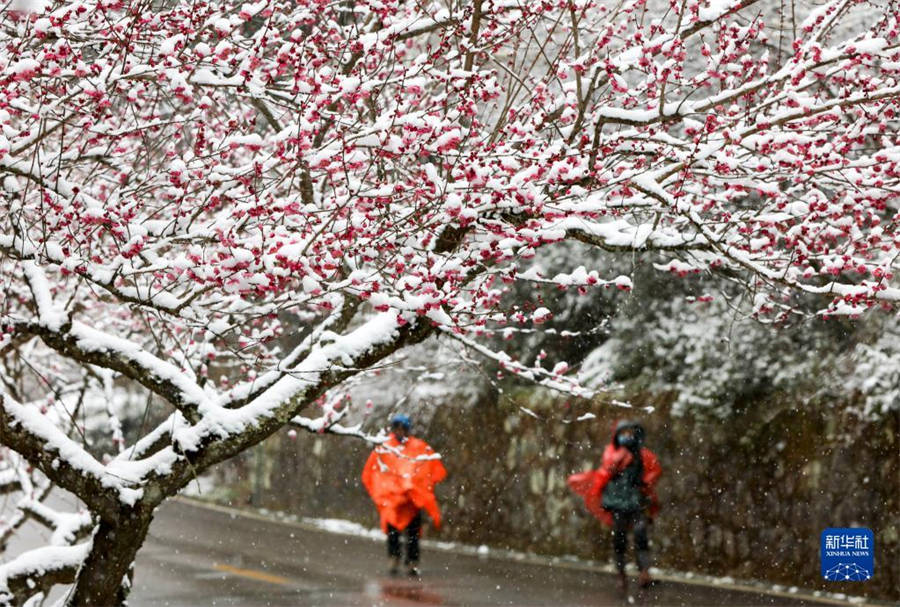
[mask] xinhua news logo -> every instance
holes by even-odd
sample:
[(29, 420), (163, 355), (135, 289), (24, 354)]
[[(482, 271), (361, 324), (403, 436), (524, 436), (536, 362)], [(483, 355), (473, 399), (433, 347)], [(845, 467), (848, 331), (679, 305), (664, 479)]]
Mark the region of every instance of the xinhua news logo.
[(828, 528), (821, 532), (820, 541), (821, 573), (823, 578), (830, 581), (867, 581), (874, 575), (874, 534), (869, 528)]

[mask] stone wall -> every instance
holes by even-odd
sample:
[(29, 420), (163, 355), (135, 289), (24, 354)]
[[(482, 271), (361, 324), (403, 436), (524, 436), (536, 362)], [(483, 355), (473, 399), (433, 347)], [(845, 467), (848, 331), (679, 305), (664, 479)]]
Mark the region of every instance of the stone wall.
[[(658, 454), (665, 471), (658, 487), (663, 509), (651, 531), (655, 563), (663, 568), (770, 581), (792, 586), (895, 600), (900, 598), (900, 419), (895, 415), (877, 423), (864, 424), (828, 407), (797, 409), (782, 401), (759, 403), (725, 420), (673, 418), (668, 412), (672, 397), (664, 395), (632, 401), (655, 405), (655, 412), (636, 415), (648, 430), (647, 446)], [(563, 423), (583, 413), (551, 399), (538, 402), (531, 392), (464, 410), (450, 406), (440, 408), (428, 427), (414, 430), (443, 454), (450, 478), (438, 489), (446, 524), (440, 532), (429, 532), (432, 537), (549, 554), (570, 554), (599, 559), (611, 557), (610, 539), (564, 484), (569, 473), (596, 467), (612, 425), (624, 410), (594, 403), (592, 409), (598, 416), (590, 421)], [(347, 518), (376, 527), (377, 517), (358, 479), (369, 448), (361, 441), (333, 436), (300, 435), (294, 441), (285, 433), (263, 445), (264, 457), (251, 453), (225, 471), (235, 501), (249, 500), (254, 470), (266, 477), (256, 484), (258, 505), (306, 516)], [(876, 569), (873, 581), (842, 585), (819, 580), (819, 534), (825, 527), (868, 526), (876, 536)], [(518, 407), (524, 402), (543, 419), (526, 414)]]

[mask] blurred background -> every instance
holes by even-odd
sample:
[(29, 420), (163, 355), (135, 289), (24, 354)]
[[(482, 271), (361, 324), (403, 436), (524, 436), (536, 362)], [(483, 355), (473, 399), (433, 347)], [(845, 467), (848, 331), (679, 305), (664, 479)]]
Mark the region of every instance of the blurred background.
[[(595, 258), (595, 264), (636, 276), (633, 292), (599, 291), (585, 295), (541, 287), (511, 293), (511, 300), (563, 310), (540, 331), (503, 344), (517, 359), (531, 363), (546, 351), (567, 362), (585, 384), (601, 389), (594, 399), (575, 398), (529, 385), (437, 338), (350, 385), (344, 398), (349, 412), (342, 425), (358, 423), (371, 434), (384, 429), (392, 412), (407, 412), (413, 419), (413, 431), (441, 451), (450, 476), (437, 490), (447, 524), (429, 537), (556, 555), (572, 555), (604, 561), (612, 558), (611, 539), (564, 483), (568, 474), (597, 467), (616, 419), (638, 419), (647, 429), (647, 446), (659, 456), (664, 472), (658, 488), (663, 508), (651, 531), (655, 565), (664, 569), (754, 580), (888, 600), (900, 600), (900, 405), (900, 340), (895, 316), (876, 312), (861, 320), (825, 319), (815, 314), (822, 301), (796, 302), (809, 310), (775, 326), (747, 316), (749, 294), (720, 277), (698, 276), (675, 280), (652, 269), (653, 258), (618, 259), (583, 251), (558, 252)], [(371, 445), (359, 439), (286, 430), (220, 468), (203, 485), (202, 497), (234, 505), (259, 507), (306, 517), (338, 517), (377, 527), (377, 515), (358, 479)], [(840, 584), (820, 580), (819, 535), (826, 527), (871, 527), (876, 541), (875, 576), (870, 582)], [(547, 259), (549, 276), (555, 260)]]

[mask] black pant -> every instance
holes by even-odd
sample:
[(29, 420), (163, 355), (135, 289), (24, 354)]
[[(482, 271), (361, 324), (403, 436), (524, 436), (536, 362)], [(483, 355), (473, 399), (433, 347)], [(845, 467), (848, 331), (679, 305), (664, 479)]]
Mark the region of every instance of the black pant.
[[(419, 539), (422, 519), (420, 510), (414, 517), (405, 530), (407, 535), (406, 550), (406, 558), (405, 563), (416, 563), (419, 559)], [(401, 531), (388, 524), (387, 543), (389, 557), (399, 558), (401, 555), (400, 537)]]
[(624, 572), (625, 568), (628, 540), (627, 536), (629, 528), (633, 529), (634, 539), (636, 550), (636, 558), (639, 570), (643, 571), (649, 568), (650, 560), (648, 533), (648, 521), (646, 513), (642, 510), (630, 512), (613, 511), (613, 543), (617, 568), (620, 572)]

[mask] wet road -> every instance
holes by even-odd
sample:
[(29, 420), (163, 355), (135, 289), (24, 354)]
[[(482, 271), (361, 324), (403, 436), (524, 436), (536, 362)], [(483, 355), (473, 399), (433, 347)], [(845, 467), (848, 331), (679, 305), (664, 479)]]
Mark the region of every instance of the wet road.
[(821, 605), (794, 599), (669, 582), (626, 598), (615, 592), (612, 575), (570, 567), (532, 564), (424, 548), (422, 580), (387, 576), (383, 542), (365, 538), (334, 534), (299, 525), (267, 521), (177, 501), (162, 506), (151, 528), (150, 534), (137, 559), (137, 575), (129, 604), (139, 607), (216, 605), (267, 606), (382, 606), (449, 605), (470, 606), (495, 605), (523, 606), (685, 605)]

